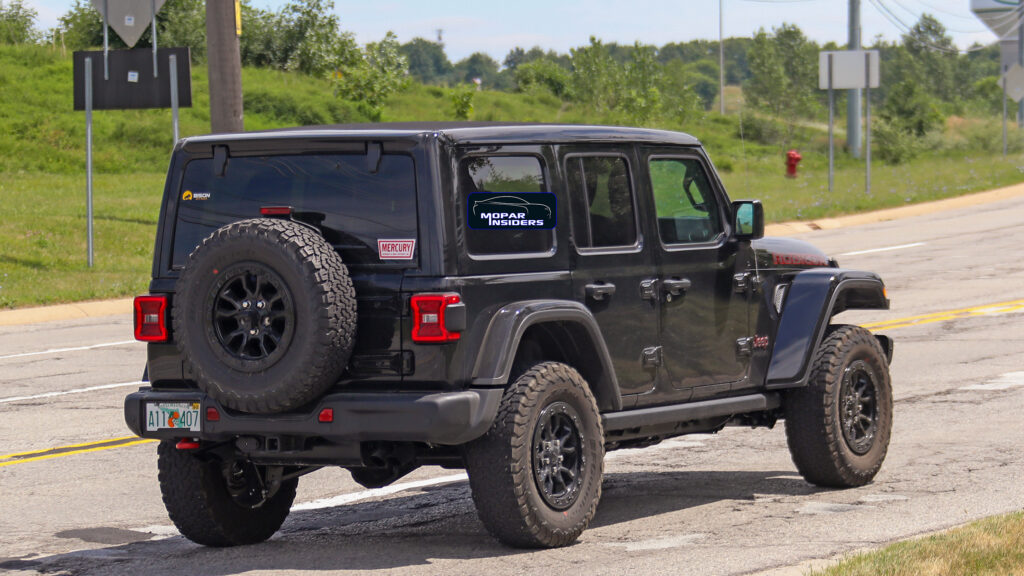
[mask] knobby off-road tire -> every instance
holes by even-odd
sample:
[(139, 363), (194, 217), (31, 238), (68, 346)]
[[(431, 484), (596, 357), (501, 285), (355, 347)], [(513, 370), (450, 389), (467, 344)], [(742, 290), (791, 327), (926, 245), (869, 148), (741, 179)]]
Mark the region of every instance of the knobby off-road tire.
[(858, 326), (840, 325), (831, 329), (816, 353), (807, 387), (788, 391), (784, 401), (786, 436), (793, 461), (806, 481), (825, 487), (856, 487), (870, 482), (879, 470), (886, 455), (893, 423), (893, 401), (888, 367), (882, 347), (870, 332)]
[(199, 387), (227, 407), (251, 413), (272, 413), (293, 409), (314, 400), (339, 378), (349, 359), (354, 341), (357, 320), (355, 294), (348, 270), (335, 250), (316, 231), (292, 221), (259, 218), (236, 222), (216, 230), (193, 250), (177, 283), (173, 309), (173, 326), (176, 342)]
[(202, 461), (190, 452), (176, 449), (174, 440), (163, 440), (158, 447), (159, 481), (164, 503), (170, 518), (181, 533), (190, 540), (205, 546), (223, 547), (258, 543), (270, 538), (280, 527), (288, 515), (297, 489), (297, 478), (282, 482), (276, 493), (255, 507), (241, 503), (230, 493), (224, 471), (224, 464), (216, 460)]
[(478, 514), (488, 531), (501, 542), (514, 547), (545, 548), (565, 546), (574, 542), (593, 518), (600, 498), (604, 459), (604, 435), (596, 403), (585, 381), (575, 369), (561, 363), (545, 362), (536, 365), (522, 375), (506, 390), (496, 419), (488, 433), (469, 444), (465, 454), (471, 489)]

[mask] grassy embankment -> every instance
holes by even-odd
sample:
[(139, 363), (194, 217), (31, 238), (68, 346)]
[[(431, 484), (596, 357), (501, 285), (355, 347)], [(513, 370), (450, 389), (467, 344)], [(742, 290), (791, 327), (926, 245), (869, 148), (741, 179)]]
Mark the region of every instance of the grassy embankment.
[(881, 549), (852, 556), (827, 569), (811, 572), (812, 576), (999, 576), (1024, 575), (1024, 511), (1011, 514), (987, 518), (962, 527), (923, 538), (896, 543)]
[[(151, 265), (151, 252), (171, 137), (171, 116), (168, 110), (104, 111), (94, 113), (95, 217), (96, 267), (85, 267), (84, 113), (72, 111), (72, 58), (40, 47), (0, 47), (0, 308), (131, 295), (145, 290)], [(827, 194), (826, 135), (818, 126), (798, 129), (791, 143), (805, 155), (797, 181), (783, 178), (783, 147), (757, 142), (774, 124), (747, 119), (741, 141), (739, 116), (710, 114), (685, 125), (667, 123), (656, 127), (686, 130), (703, 139), (733, 198), (762, 198), (769, 220), (809, 219), (931, 200), (1014, 183), (1022, 179), (1020, 145), (1016, 133), (1010, 158), (999, 156), (999, 134), (996, 119), (951, 121), (942, 140), (915, 162), (897, 167), (874, 164), (872, 194), (863, 194), (864, 165), (838, 152), (834, 194)], [(244, 69), (247, 130), (307, 124), (360, 121), (358, 111), (334, 98), (330, 82), (270, 70)], [(473, 120), (616, 123), (621, 119), (586, 112), (547, 95), (482, 92), (475, 95)], [(449, 90), (433, 87), (414, 86), (392, 98), (382, 113), (384, 121), (452, 119), (453, 113)], [(181, 111), (182, 136), (205, 133), (209, 126), (206, 68), (193, 68), (193, 107)], [(734, 110), (738, 91), (732, 89), (727, 104)]]

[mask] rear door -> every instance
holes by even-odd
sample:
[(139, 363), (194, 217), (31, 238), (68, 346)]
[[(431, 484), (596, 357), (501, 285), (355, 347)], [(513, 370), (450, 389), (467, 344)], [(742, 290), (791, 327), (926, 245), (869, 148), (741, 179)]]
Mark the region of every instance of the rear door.
[(375, 171), (364, 154), (325, 153), (307, 154), (231, 156), (223, 167), (216, 166), (213, 158), (193, 159), (187, 163), (178, 196), (176, 223), (173, 241), (172, 270), (181, 270), (193, 248), (217, 228), (242, 219), (260, 217), (261, 206), (291, 206), (295, 219), (316, 226), (336, 249), (349, 269), (356, 290), (358, 317), (356, 343), (345, 379), (394, 379), (401, 376), (405, 362), (401, 348), (401, 312), (400, 289), (404, 271), (417, 266), (419, 255), (416, 208), (417, 191), (413, 156), (402, 154), (383, 154)]
[(656, 278), (652, 245), (645, 240), (640, 226), (633, 146), (562, 146), (562, 163), (571, 201), (572, 234), (574, 249), (573, 291), (575, 298), (585, 303), (596, 319), (610, 354), (626, 407), (634, 405), (640, 395), (651, 392), (656, 386), (661, 353), (658, 344), (658, 302), (654, 290)]

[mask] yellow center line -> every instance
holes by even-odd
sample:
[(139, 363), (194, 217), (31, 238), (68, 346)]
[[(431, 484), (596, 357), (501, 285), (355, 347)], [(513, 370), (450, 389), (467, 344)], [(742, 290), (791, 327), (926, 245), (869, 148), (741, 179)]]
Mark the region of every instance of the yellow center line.
[(1024, 299), (983, 305), (953, 310), (942, 311), (882, 321), (862, 324), (863, 327), (874, 330), (885, 329), (889, 330), (950, 320), (996, 314), (1002, 314), (1020, 311), (1024, 308)]
[[(58, 447), (34, 451), (17, 453), (0, 456), (0, 467), (61, 457), (84, 453), (101, 451), (154, 442), (158, 441), (154, 439), (141, 439), (134, 436), (124, 437)], [(113, 442), (135, 439), (136, 440), (118, 443)], [(76, 448), (71, 450), (57, 452), (55, 451)], [(38, 456), (31, 456), (38, 453)]]
[(137, 436), (127, 436), (102, 440), (68, 445), (51, 448), (21, 452), (3, 455), (0, 455), (0, 461), (23, 456), (27, 456), (60, 450), (76, 448), (91, 447), (101, 444), (113, 443), (138, 438)]

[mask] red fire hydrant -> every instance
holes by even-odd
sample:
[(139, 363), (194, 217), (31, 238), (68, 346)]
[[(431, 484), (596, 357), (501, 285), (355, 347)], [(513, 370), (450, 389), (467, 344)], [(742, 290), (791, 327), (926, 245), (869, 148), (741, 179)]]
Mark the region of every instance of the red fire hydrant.
[(797, 165), (802, 159), (802, 157), (797, 150), (791, 149), (786, 154), (786, 177), (791, 178), (797, 178)]

